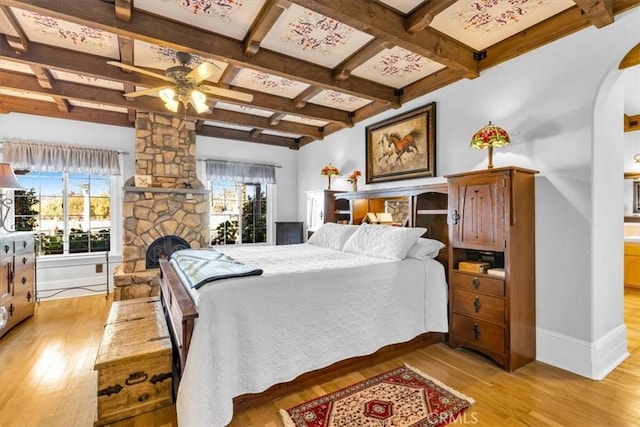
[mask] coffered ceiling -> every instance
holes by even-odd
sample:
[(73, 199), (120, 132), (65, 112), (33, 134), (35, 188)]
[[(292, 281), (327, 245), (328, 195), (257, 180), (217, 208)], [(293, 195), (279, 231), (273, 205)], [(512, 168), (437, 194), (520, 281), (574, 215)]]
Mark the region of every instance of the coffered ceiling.
[[(613, 22), (617, 14), (640, 5), (640, 0), (215, 0), (0, 0), (0, 114), (14, 112), (132, 127), (136, 109), (171, 114), (153, 89), (168, 84), (155, 76), (178, 64), (174, 54), (180, 50), (193, 54), (192, 68), (205, 61), (215, 65), (217, 71), (205, 80), (207, 86), (252, 95), (250, 103), (220, 94), (208, 96), (209, 111), (198, 115), (192, 107), (177, 112), (197, 120), (197, 134), (288, 147), (296, 149), (388, 109), (395, 109), (415, 98), (462, 79), (482, 78), (483, 71), (552, 41), (592, 25), (600, 28)], [(124, 70), (107, 61), (133, 66), (149, 73)], [(125, 97), (124, 94), (147, 89), (148, 96)]]

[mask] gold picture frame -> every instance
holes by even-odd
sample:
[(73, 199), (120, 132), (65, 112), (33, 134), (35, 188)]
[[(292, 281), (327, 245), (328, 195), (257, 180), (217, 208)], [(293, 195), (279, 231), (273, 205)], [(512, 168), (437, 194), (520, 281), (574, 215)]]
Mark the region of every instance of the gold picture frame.
[(366, 127), (366, 183), (371, 183), (422, 177), (431, 177), (436, 176), (435, 152), (436, 146), (436, 137), (435, 120), (436, 104), (433, 102), (424, 106), (375, 124)]

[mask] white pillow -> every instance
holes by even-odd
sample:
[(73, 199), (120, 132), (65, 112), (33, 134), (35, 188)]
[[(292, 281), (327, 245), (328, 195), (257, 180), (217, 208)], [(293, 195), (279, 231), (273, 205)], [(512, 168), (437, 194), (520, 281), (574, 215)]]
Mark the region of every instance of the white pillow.
[(358, 228), (358, 226), (332, 223), (324, 223), (312, 234), (307, 241), (307, 243), (317, 246), (341, 251), (349, 238)]
[(436, 258), (439, 254), (440, 250), (445, 247), (445, 244), (437, 240), (433, 239), (423, 238), (419, 238), (411, 247), (407, 253), (406, 258), (413, 258), (422, 259), (427, 257), (430, 258)]
[(359, 226), (357, 231), (348, 239), (344, 246), (343, 251), (371, 256), (375, 257), (399, 260), (405, 258), (409, 249), (417, 240), (421, 236), (426, 232), (426, 228), (415, 228), (399, 227), (380, 225), (369, 225), (365, 223)]

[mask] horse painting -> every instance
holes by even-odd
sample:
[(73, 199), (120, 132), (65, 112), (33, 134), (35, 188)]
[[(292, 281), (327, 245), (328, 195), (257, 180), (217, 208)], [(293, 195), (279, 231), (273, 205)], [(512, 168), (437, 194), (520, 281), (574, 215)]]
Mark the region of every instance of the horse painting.
[(409, 133), (402, 137), (396, 132), (389, 134), (388, 146), (390, 149), (393, 144), (393, 149), (396, 156), (394, 166), (399, 162), (401, 166), (404, 166), (401, 158), (404, 153), (411, 153), (414, 149), (416, 154), (420, 154), (416, 142), (416, 140), (422, 137), (422, 132), (416, 128)]
[(383, 159), (385, 162), (388, 166), (390, 158), (395, 152), (394, 148), (390, 145), (390, 133), (383, 133), (380, 137), (378, 141), (379, 149), (381, 153), (377, 160), (379, 164)]

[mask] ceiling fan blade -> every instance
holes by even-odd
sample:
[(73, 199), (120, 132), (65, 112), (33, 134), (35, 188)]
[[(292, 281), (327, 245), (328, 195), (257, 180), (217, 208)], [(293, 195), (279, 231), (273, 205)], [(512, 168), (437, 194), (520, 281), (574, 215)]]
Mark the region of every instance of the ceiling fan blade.
[(246, 93), (228, 89), (217, 87), (203, 86), (198, 87), (201, 91), (209, 94), (221, 96), (227, 98), (234, 99), (245, 102), (251, 102), (253, 99), (253, 95)]
[(162, 89), (167, 88), (172, 86), (168, 85), (167, 86), (163, 86), (146, 89), (141, 90), (133, 92), (125, 93), (124, 96), (129, 98), (133, 98), (143, 96), (158, 96), (159, 93)]
[(123, 69), (133, 71), (153, 77), (159, 79), (171, 82), (174, 82), (170, 78), (164, 75), (159, 74), (134, 66), (122, 63), (115, 61), (107, 61), (107, 64), (116, 66)]
[(202, 62), (199, 66), (194, 69), (186, 76), (189, 79), (193, 79), (197, 83), (205, 80), (218, 72), (220, 69), (217, 65), (207, 62)]

